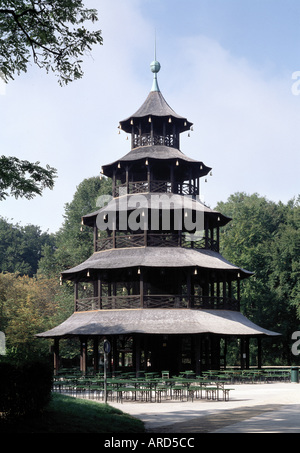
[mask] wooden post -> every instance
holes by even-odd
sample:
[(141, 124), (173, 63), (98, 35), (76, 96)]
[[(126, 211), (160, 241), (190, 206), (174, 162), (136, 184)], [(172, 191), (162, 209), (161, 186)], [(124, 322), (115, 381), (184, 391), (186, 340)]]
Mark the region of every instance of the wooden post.
[(129, 194), (129, 178), (128, 165), (126, 165), (126, 193)]
[(144, 272), (142, 268), (139, 269), (140, 275), (140, 305), (142, 309), (144, 306)]
[(151, 192), (151, 175), (150, 164), (148, 161), (147, 172), (147, 180), (148, 188), (148, 192)]
[(86, 374), (87, 370), (87, 338), (85, 335), (84, 337), (80, 337), (81, 346), (80, 365), (80, 369), (84, 375)]
[(54, 375), (57, 375), (59, 370), (59, 338), (55, 338), (54, 341), (53, 351), (54, 365)]
[(119, 364), (119, 355), (117, 345), (117, 336), (113, 336), (112, 339), (112, 349), (113, 365), (113, 369), (112, 370), (114, 375), (117, 370), (118, 370)]
[(244, 341), (245, 341), (245, 353), (246, 355), (245, 359), (245, 363), (246, 369), (249, 369), (250, 361), (250, 356), (249, 341), (249, 337), (246, 337)]
[(113, 171), (112, 186), (112, 196), (115, 197), (116, 197), (116, 170), (114, 167)]
[(97, 293), (98, 301), (98, 309), (102, 309), (102, 282), (100, 274), (98, 274), (98, 289)]
[(240, 337), (240, 345), (241, 367), (242, 370), (245, 369), (246, 363), (246, 355), (245, 342), (244, 337)]
[(195, 363), (195, 369), (196, 375), (200, 375), (201, 371), (201, 338), (200, 334), (194, 334), (192, 340), (194, 341), (194, 345)]
[(188, 308), (191, 308), (193, 304), (192, 303), (192, 299), (191, 282), (191, 271), (189, 268), (187, 271), (187, 288), (188, 304)]
[(176, 193), (175, 188), (174, 171), (174, 164), (172, 163), (170, 163), (170, 173), (171, 187), (171, 191), (172, 193)]
[(135, 334), (133, 338), (134, 348), (135, 363), (132, 364), (135, 365), (136, 375), (137, 379), (139, 376), (140, 369), (141, 355), (141, 339), (139, 334)]
[(99, 369), (99, 353), (98, 348), (99, 340), (98, 336), (95, 336), (93, 342), (93, 349), (94, 373), (97, 373)]
[(74, 311), (77, 311), (77, 307), (78, 293), (78, 281), (75, 281), (74, 288)]
[(95, 221), (94, 227), (93, 234), (94, 232), (93, 236), (94, 234), (94, 252), (96, 252), (98, 247), (97, 246), (98, 234), (98, 230), (96, 222)]
[(257, 361), (258, 369), (261, 369), (262, 365), (262, 358), (261, 341), (261, 337), (257, 337)]
[(226, 308), (227, 304), (226, 299), (227, 298), (226, 291), (226, 276), (224, 273), (223, 278), (223, 308)]
[(226, 369), (227, 363), (227, 346), (228, 342), (227, 341), (227, 337), (225, 337), (224, 340), (224, 369)]

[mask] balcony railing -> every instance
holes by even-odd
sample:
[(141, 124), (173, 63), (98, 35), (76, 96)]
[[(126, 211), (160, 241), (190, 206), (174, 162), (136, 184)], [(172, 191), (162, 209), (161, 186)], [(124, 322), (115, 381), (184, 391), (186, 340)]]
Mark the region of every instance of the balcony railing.
[(219, 250), (219, 246), (218, 241), (203, 237), (198, 240), (191, 241), (189, 238), (184, 235), (173, 233), (152, 233), (146, 232), (146, 234), (125, 234), (99, 238), (96, 242), (96, 251), (108, 250), (114, 248), (139, 247), (147, 246), (158, 247), (178, 247), (200, 249), (209, 249), (218, 252)]
[(117, 197), (129, 194), (144, 193), (154, 192), (157, 193), (171, 193), (183, 195), (198, 195), (199, 191), (197, 187), (192, 183), (186, 182), (179, 183), (175, 181), (173, 184), (169, 181), (154, 180), (150, 181), (144, 180), (146, 181), (140, 181), (124, 183), (116, 186), (114, 190), (113, 196)]
[(179, 140), (178, 136), (172, 134), (160, 135), (153, 135), (149, 133), (148, 133), (140, 135), (136, 134), (132, 136), (132, 148), (147, 146), (159, 145), (164, 146), (179, 148)]
[(179, 308), (212, 309), (222, 309), (238, 311), (239, 309), (239, 301), (233, 298), (212, 296), (184, 295), (167, 295), (119, 295), (113, 296), (91, 297), (75, 300), (75, 311), (80, 311), (103, 310), (148, 308), (153, 309), (166, 308), (170, 309)]

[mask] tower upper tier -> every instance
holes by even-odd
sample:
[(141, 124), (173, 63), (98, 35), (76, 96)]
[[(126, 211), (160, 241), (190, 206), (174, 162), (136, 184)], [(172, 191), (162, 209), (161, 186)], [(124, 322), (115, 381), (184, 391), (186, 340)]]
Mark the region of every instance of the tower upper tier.
[[(151, 180), (167, 181), (181, 184), (187, 180), (191, 186), (191, 181), (206, 175), (212, 169), (208, 167), (201, 161), (190, 159), (180, 151), (180, 134), (192, 128), (192, 123), (185, 118), (177, 114), (169, 105), (164, 98), (158, 86), (157, 74), (160, 69), (160, 63), (156, 60), (151, 63), (150, 68), (154, 75), (152, 88), (145, 101), (135, 113), (119, 123), (119, 129), (131, 135), (131, 151), (116, 161), (102, 167), (102, 172), (105, 176), (112, 177), (122, 182), (148, 180), (151, 172)], [(195, 190), (190, 194), (195, 194), (199, 192)]]
[[(158, 86), (157, 79), (157, 74), (161, 67), (159, 61), (153, 61), (150, 66), (151, 70), (154, 74), (152, 88), (147, 98), (140, 108), (132, 115), (126, 119), (120, 122), (120, 128), (126, 132), (131, 134), (135, 134), (139, 135), (140, 129), (145, 133), (152, 129), (150, 125), (155, 120), (155, 128), (158, 128), (162, 136), (172, 134), (175, 129), (178, 134), (190, 129), (192, 125), (187, 119), (177, 114), (168, 104), (164, 98)], [(135, 146), (143, 146), (136, 141)], [(158, 144), (167, 144), (165, 143), (156, 143)], [(166, 131), (162, 131), (164, 127)], [(150, 144), (156, 144), (154, 143), (147, 143)]]

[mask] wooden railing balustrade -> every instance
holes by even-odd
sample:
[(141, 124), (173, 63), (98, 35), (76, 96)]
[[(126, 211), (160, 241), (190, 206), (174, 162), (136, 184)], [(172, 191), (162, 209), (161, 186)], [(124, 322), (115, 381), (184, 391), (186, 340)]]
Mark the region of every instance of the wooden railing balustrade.
[(155, 193), (171, 193), (185, 195), (199, 195), (199, 190), (193, 183), (185, 182), (180, 183), (175, 181), (173, 184), (169, 181), (153, 180), (149, 181), (145, 180), (143, 181), (138, 181), (125, 183), (117, 185), (115, 187), (113, 195), (114, 197), (118, 197), (129, 194), (144, 193), (154, 192)]
[(219, 246), (218, 241), (207, 238), (204, 237), (198, 240), (191, 241), (188, 236), (174, 233), (151, 233), (148, 232), (140, 234), (116, 234), (115, 236), (103, 237), (98, 238), (96, 242), (96, 251), (108, 250), (114, 248), (141, 247), (145, 246), (160, 247), (178, 247), (200, 249), (209, 249), (218, 252), (219, 250)]
[(137, 295), (128, 295), (98, 296), (79, 299), (75, 300), (75, 311), (107, 310), (120, 309), (127, 309), (148, 308), (153, 309), (166, 308), (170, 309), (175, 308), (215, 309), (222, 309), (238, 311), (239, 309), (239, 301), (233, 298), (225, 297), (191, 295), (189, 298), (188, 295), (169, 295), (165, 294), (161, 295), (144, 295), (141, 297), (138, 293)]

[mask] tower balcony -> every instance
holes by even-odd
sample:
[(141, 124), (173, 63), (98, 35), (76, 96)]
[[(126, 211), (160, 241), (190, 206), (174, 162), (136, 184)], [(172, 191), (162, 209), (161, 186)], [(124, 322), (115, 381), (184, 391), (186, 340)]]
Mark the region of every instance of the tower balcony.
[(95, 251), (100, 251), (109, 250), (114, 248), (143, 247), (147, 246), (152, 247), (178, 247), (200, 249), (208, 249), (219, 253), (219, 241), (212, 239), (209, 237), (203, 237), (197, 240), (191, 240), (190, 237), (185, 235), (180, 232), (176, 233), (172, 232), (166, 233), (153, 233), (145, 231), (141, 234), (114, 234), (111, 236), (97, 238)]
[(152, 295), (136, 294), (138, 295), (120, 295), (92, 297), (79, 299), (75, 299), (75, 311), (110, 310), (133, 309), (138, 309), (142, 308), (147, 309), (219, 309), (238, 311), (240, 309), (238, 300), (232, 297), (189, 295), (174, 295), (170, 294)]
[(132, 149), (139, 147), (148, 146), (166, 146), (180, 149), (179, 148), (179, 134), (171, 134), (159, 135), (151, 133), (145, 133), (140, 135), (138, 134), (132, 134)]
[(131, 181), (121, 184), (114, 186), (113, 196), (118, 197), (129, 194), (146, 193), (152, 192), (155, 193), (171, 193), (183, 195), (199, 195), (199, 187), (194, 184), (194, 181), (188, 182), (172, 182), (165, 180), (153, 180), (149, 181), (146, 180), (142, 181), (137, 181), (131, 182)]

